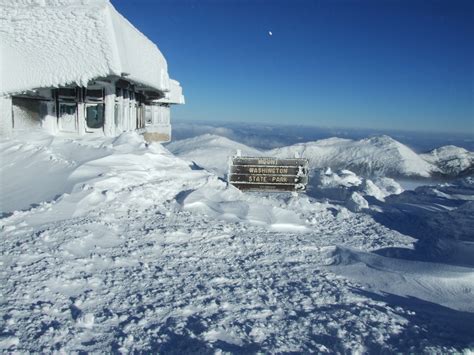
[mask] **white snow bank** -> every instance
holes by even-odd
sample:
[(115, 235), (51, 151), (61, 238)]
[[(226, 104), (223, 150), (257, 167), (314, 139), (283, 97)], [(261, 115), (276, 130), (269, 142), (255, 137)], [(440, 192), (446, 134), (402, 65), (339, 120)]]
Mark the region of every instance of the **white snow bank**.
[(267, 226), (272, 230), (291, 232), (308, 231), (306, 223), (294, 212), (287, 208), (281, 208), (274, 205), (273, 201), (266, 201), (252, 195), (247, 195), (232, 186), (228, 188), (224, 182), (218, 180), (214, 180), (198, 190), (192, 192), (182, 200), (183, 209), (197, 213), (204, 214), (215, 219), (220, 219), (235, 222), (243, 221), (253, 224)]
[[(0, 158), (3, 163), (0, 172), (2, 178), (0, 201), (4, 215), (14, 211), (36, 208), (45, 210), (46, 215), (52, 216), (51, 210), (57, 210), (53, 220), (87, 215), (91, 209), (103, 208), (116, 199), (116, 195), (126, 190), (153, 181), (162, 180), (172, 184), (172, 188), (164, 183), (155, 192), (170, 198), (181, 192), (179, 199), (183, 209), (191, 212), (229, 221), (238, 221), (266, 226), (272, 230), (307, 231), (305, 222), (287, 207), (275, 206), (272, 201), (246, 194), (220, 180), (206, 171), (198, 168), (171, 154), (159, 144), (148, 144), (144, 142), (143, 137), (133, 132), (125, 133), (115, 138), (84, 138), (73, 140), (52, 136), (40, 132), (5, 140), (0, 146)], [(194, 180), (188, 195), (181, 191), (182, 184), (188, 184), (189, 179)], [(154, 193), (148, 198), (135, 201), (135, 203), (151, 204)], [(214, 164), (222, 150), (218, 150), (214, 155), (207, 155)], [(48, 217), (34, 217), (38, 223), (44, 222)]]
[(119, 77), (124, 73), (128, 74), (127, 78), (159, 90), (168, 91), (170, 87), (166, 60), (156, 46), (116, 11), (108, 0), (94, 0), (88, 1), (70, 0), (19, 1), (13, 0), (3, 0), (0, 9), (0, 35), (1, 51), (0, 94), (20, 92), (28, 89), (73, 84), (84, 86), (92, 79), (114, 75)]
[(37, 132), (26, 135), (21, 140), (7, 139), (0, 143), (0, 187), (1, 191), (0, 198), (0, 212), (4, 213), (28, 208), (32, 205), (51, 200), (58, 196), (71, 191), (77, 181), (70, 176), (77, 167), (86, 162), (100, 158), (111, 153), (110, 149), (102, 145), (102, 140), (97, 139), (76, 141), (55, 137)]
[[(70, 211), (72, 215), (84, 212), (93, 205), (113, 197), (114, 192), (145, 181), (164, 174), (168, 166), (190, 170), (186, 163), (174, 157), (159, 144), (146, 144), (138, 133), (125, 133), (116, 138), (84, 138), (73, 140), (49, 135), (38, 132), (15, 138), (7, 139), (0, 144), (0, 159), (2, 163), (0, 170), (1, 183), (0, 190), (0, 210), (4, 213), (31, 208), (41, 203), (55, 199), (69, 207), (61, 212)], [(74, 196), (68, 195), (75, 192)]]

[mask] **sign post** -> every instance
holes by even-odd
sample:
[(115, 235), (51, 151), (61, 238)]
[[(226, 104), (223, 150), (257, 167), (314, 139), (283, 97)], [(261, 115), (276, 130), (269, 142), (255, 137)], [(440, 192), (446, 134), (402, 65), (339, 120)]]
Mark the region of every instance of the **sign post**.
[(286, 158), (282, 159), (267, 157), (243, 157), (238, 154), (232, 158), (229, 168), (228, 182), (243, 191), (262, 191), (285, 192), (295, 192), (304, 191), (308, 182), (308, 160), (303, 158)]

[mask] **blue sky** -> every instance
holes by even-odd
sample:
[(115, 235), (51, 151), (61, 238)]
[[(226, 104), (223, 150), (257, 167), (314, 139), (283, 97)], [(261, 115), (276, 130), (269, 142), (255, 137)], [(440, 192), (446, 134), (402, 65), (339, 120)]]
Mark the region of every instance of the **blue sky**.
[(156, 43), (167, 59), (170, 75), (182, 83), (187, 104), (173, 109), (172, 118), (197, 121), (292, 123), (321, 126), (456, 132), (474, 132), (474, 1), (423, 1), (417, 0), (341, 1), (294, 0), (290, 1), (232, 1), (195, 1), (111, 0), (115, 7), (141, 31)]

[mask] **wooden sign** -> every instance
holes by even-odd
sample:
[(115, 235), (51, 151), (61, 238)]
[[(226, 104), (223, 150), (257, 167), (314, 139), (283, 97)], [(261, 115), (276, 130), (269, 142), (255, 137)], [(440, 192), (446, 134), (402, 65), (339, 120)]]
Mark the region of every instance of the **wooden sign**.
[(301, 158), (289, 158), (281, 159), (266, 157), (245, 157), (237, 156), (232, 158), (229, 169), (228, 182), (233, 185), (242, 190), (258, 191), (291, 192), (304, 191), (308, 182), (308, 160)]

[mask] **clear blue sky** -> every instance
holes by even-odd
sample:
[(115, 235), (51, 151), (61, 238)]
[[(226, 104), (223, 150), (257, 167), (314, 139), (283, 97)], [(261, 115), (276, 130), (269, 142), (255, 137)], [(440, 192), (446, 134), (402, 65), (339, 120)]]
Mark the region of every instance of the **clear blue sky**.
[(196, 1), (112, 0), (113, 5), (142, 32), (156, 43), (167, 59), (170, 75), (182, 83), (187, 102), (185, 106), (173, 108), (172, 117), (180, 119), (249, 122), (297, 123), (310, 125), (455, 132), (474, 132), (474, 1), (447, 0), (443, 1), (391, 0), (357, 1), (320, 1), (314, 0), (264, 1), (202, 0)]

